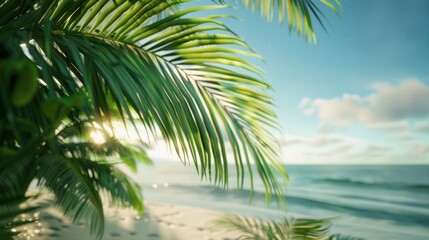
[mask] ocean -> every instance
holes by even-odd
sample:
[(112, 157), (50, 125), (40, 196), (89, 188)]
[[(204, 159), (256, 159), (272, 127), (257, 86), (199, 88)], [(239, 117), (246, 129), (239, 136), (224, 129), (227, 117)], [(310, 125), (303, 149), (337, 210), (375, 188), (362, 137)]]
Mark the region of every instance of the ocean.
[(286, 197), (286, 210), (273, 203), (266, 206), (264, 191), (261, 184), (256, 183), (252, 201), (249, 202), (249, 189), (239, 190), (235, 189), (235, 177), (231, 175), (229, 191), (225, 191), (221, 188), (214, 186), (199, 178), (193, 166), (184, 166), (174, 163), (161, 162), (151, 166), (140, 166), (136, 181), (141, 184), (145, 200), (185, 205), (229, 212), (270, 219), (274, 219), (285, 216), (320, 218), (333, 218), (331, 232), (371, 240), (418, 240), (429, 239), (429, 165), (293, 165), (287, 166), (290, 180)]

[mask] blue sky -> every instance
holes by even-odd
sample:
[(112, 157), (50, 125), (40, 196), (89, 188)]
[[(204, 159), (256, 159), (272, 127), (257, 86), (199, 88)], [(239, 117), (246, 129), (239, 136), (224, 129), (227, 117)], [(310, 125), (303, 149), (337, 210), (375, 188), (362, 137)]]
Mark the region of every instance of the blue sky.
[(429, 28), (428, 1), (424, 0), (397, 1), (391, 0), (342, 0), (343, 10), (339, 18), (324, 7), (328, 21), (328, 34), (318, 28), (316, 45), (309, 44), (295, 34), (289, 34), (286, 26), (282, 26), (276, 22), (268, 23), (257, 14), (252, 14), (241, 7), (237, 10), (230, 10), (233, 14), (239, 16), (244, 21), (228, 21), (227, 24), (247, 41), (265, 59), (265, 63), (258, 64), (266, 71), (265, 78), (274, 88), (273, 96), (282, 129), (281, 139), (285, 163), (429, 163)]

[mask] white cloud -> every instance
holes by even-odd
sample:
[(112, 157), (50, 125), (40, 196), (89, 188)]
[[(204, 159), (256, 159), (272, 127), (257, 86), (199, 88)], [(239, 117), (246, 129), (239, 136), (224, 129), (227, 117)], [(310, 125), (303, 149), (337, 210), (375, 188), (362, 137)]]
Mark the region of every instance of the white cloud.
[(399, 145), (394, 141), (384, 141), (382, 142), (353, 137), (349, 137), (338, 135), (319, 135), (303, 137), (304, 136), (293, 136), (289, 135), (281, 139), (288, 139), (282, 142), (284, 143), (282, 150), (283, 157), (285, 164), (354, 164), (367, 163), (371, 164), (396, 163), (427, 163), (429, 160), (429, 144), (412, 142), (412, 141), (403, 142)]
[(306, 114), (314, 112), (322, 120), (326, 122), (343, 123), (341, 124), (356, 122), (369, 126), (384, 128), (383, 127), (389, 128), (387, 124), (396, 125), (395, 129), (401, 124), (400, 128), (408, 127), (403, 123), (410, 119), (414, 119), (429, 116), (429, 86), (415, 79), (412, 79), (403, 81), (396, 85), (388, 83), (378, 83), (373, 85), (374, 93), (365, 96), (361, 96), (352, 94), (344, 94), (340, 97), (329, 99), (317, 99), (311, 100), (306, 98), (301, 101), (299, 108)]
[(423, 133), (428, 133), (429, 131), (429, 121), (418, 121), (420, 122), (415, 122), (414, 125), (414, 129), (416, 132)]
[(362, 105), (363, 100), (360, 96), (354, 95), (344, 94), (341, 98), (327, 99), (329, 100), (323, 99), (319, 99), (313, 100), (312, 104), (317, 110), (318, 115), (321, 119), (330, 121), (339, 122), (346, 122), (355, 120), (361, 118), (361, 114), (363, 113), (364, 109)]
[(380, 84), (376, 84), (375, 87), (376, 93), (368, 97), (370, 105), (370, 111), (368, 120), (377, 122), (384, 121), (401, 120), (409, 118), (422, 117), (429, 115), (429, 86), (415, 79), (411, 80), (407, 80), (400, 83), (399, 85), (395, 86), (386, 83)]
[(429, 155), (429, 145), (427, 144), (414, 144), (416, 145), (412, 145), (410, 149), (410, 155), (416, 157), (428, 157)]
[(278, 140), (283, 147), (287, 147), (291, 145), (298, 144), (309, 146), (316, 146), (318, 147), (331, 145), (340, 143), (345, 142), (346, 138), (338, 136), (335, 136), (324, 135), (320, 136), (314, 137), (313, 138), (297, 136), (287, 136), (279, 138)]
[(370, 145), (368, 145), (366, 150), (368, 154), (384, 154), (392, 148), (384, 145), (372, 144)]
[(301, 99), (299, 104), (298, 106), (300, 109), (305, 108), (310, 104), (311, 104), (312, 99), (307, 97), (305, 97)]
[(285, 136), (281, 137), (278, 137), (278, 141), (281, 146), (286, 146), (296, 144), (298, 144), (302, 142), (302, 137), (290, 136)]
[(349, 144), (342, 144), (334, 148), (327, 152), (328, 155), (330, 156), (334, 156), (343, 155), (353, 150), (354, 146), (355, 145)]
[(336, 144), (344, 141), (346, 140), (340, 137), (332, 136), (321, 136), (316, 138), (315, 138), (307, 142), (310, 144), (316, 146), (324, 146)]
[(401, 142), (406, 141), (411, 141), (416, 140), (416, 138), (415, 134), (412, 133), (408, 131), (403, 131), (405, 132), (402, 132), (397, 135), (397, 139), (401, 141)]
[[(396, 84), (388, 83), (380, 83), (374, 84), (371, 93), (364, 95), (351, 94), (347, 93), (332, 99), (317, 99), (303, 98), (297, 107), (304, 113), (317, 116), (319, 120), (318, 135), (311, 137), (288, 137), (288, 143), (293, 143), (282, 149), (287, 162), (310, 163), (402, 163), (408, 162), (413, 163), (429, 162), (429, 145), (425, 134), (429, 133), (429, 84), (415, 79), (409, 79)], [(355, 137), (335, 135), (333, 133), (344, 132), (349, 129)], [(375, 130), (382, 130), (386, 132), (372, 133)], [(387, 131), (388, 135), (383, 136)]]
[(316, 108), (308, 106), (311, 105), (311, 101), (313, 101), (309, 98), (305, 97), (301, 99), (299, 104), (298, 106), (301, 110), (302, 108), (303, 113), (307, 115), (311, 115), (315, 113), (316, 113)]
[(323, 123), (319, 123), (318, 130), (319, 133), (328, 133), (339, 132), (343, 132), (347, 130), (347, 125), (345, 124), (337, 123), (321, 122)]
[(409, 125), (408, 121), (404, 120), (400, 120), (402, 121), (397, 121), (378, 123), (372, 123), (367, 125), (369, 128), (385, 130), (393, 132), (402, 133), (406, 132), (408, 129), (408, 125)]
[(318, 135), (313, 137), (291, 136), (283, 137), (283, 155), (286, 163), (297, 163), (301, 164), (314, 163), (348, 163), (349, 158), (346, 156), (360, 146), (365, 145), (365, 142), (361, 140), (353, 138), (334, 135)]

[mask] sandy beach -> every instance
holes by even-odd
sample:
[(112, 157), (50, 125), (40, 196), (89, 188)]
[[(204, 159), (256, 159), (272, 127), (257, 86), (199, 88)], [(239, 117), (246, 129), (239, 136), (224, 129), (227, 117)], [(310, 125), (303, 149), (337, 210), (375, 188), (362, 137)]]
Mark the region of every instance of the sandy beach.
[[(110, 208), (106, 208), (105, 212), (106, 220), (106, 225), (103, 239), (108, 240), (120, 239), (124, 240), (141, 239), (153, 240), (157, 239), (172, 240), (190, 239), (213, 240), (217, 240), (236, 239), (236, 235), (213, 226), (212, 221), (220, 217), (223, 213), (206, 209), (155, 202), (145, 202), (145, 212), (143, 216), (139, 216), (133, 210)], [(70, 240), (93, 239), (94, 237), (90, 235), (83, 222), (73, 224), (62, 216), (54, 207), (43, 209), (38, 216), (39, 220), (35, 223), (26, 226), (26, 229), (20, 237), (20, 239), (35, 239), (51, 240), (66, 239)]]
[[(262, 206), (243, 204), (224, 197), (221, 192), (213, 192), (209, 189), (196, 191), (186, 188), (187, 184), (197, 184), (194, 186), (209, 186), (207, 182), (202, 183), (196, 174), (192, 173), (193, 168), (188, 169), (176, 164), (167, 164), (166, 166), (173, 166), (175, 174), (165, 173), (165, 169), (147, 166), (140, 166), (139, 174), (130, 174), (142, 187), (144, 199), (144, 214), (140, 216), (132, 209), (114, 208), (104, 204), (105, 226), (103, 240), (117, 239), (126, 240), (146, 239), (151, 240), (187, 240), (191, 239), (200, 240), (220, 240), (237, 239), (237, 234), (215, 226), (213, 222), (228, 213), (265, 218), (273, 218), (284, 216), (284, 212)], [(22, 232), (18, 239), (27, 240), (54, 240), (63, 239), (70, 240), (95, 239), (95, 236), (89, 234), (89, 229), (84, 222), (73, 223), (65, 217), (52, 205), (34, 214), (21, 216), (22, 219), (37, 218), (36, 222), (21, 227)], [(51, 201), (52, 196), (47, 194), (38, 201)], [(243, 199), (246, 204), (249, 200), (247, 194)], [(37, 192), (34, 185), (32, 191)]]

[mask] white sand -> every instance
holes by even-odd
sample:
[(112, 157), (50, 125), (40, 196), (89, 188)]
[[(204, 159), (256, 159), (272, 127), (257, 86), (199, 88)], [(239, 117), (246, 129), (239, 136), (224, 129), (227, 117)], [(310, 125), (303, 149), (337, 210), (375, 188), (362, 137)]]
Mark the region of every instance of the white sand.
[[(106, 223), (104, 235), (103, 239), (110, 240), (134, 240), (138, 239), (157, 240), (218, 240), (236, 239), (237, 236), (220, 228), (213, 227), (212, 221), (219, 218), (223, 213), (206, 209), (153, 202), (145, 202), (145, 212), (143, 216), (139, 216), (130, 210), (107, 208), (105, 211)], [(26, 234), (22, 235), (20, 239), (25, 239), (56, 240), (60, 239), (71, 240), (94, 239), (94, 237), (89, 235), (89, 231), (85, 227), (84, 223), (72, 224), (63, 218), (54, 207), (43, 210), (40, 214), (40, 222), (27, 226), (27, 230)]]
[[(284, 212), (277, 210), (243, 204), (239, 201), (234, 201), (216, 193), (212, 193), (210, 188), (192, 188), (200, 183), (199, 177), (194, 173), (194, 168), (186, 169), (178, 165), (166, 165), (168, 171), (151, 167), (147, 167), (138, 171), (145, 174), (136, 175), (135, 179), (143, 186), (145, 199), (143, 216), (138, 216), (133, 210), (110, 208), (105, 205), (105, 230), (103, 240), (126, 240), (130, 239), (137, 240), (219, 240), (236, 239), (238, 236), (221, 228), (216, 228), (212, 222), (217, 219), (221, 218), (223, 214), (230, 213), (261, 217), (284, 216)], [(61, 215), (54, 206), (41, 210), (38, 222), (26, 226), (25, 230), (19, 239), (26, 240), (90, 240), (96, 238), (89, 235), (89, 230), (84, 223), (73, 224)], [(53, 197), (47, 194), (39, 200), (44, 201)], [(27, 214), (26, 218), (35, 218)], [(249, 201), (245, 195), (244, 202)], [(187, 183), (198, 183), (191, 186)], [(158, 187), (153, 187), (156, 183)]]

